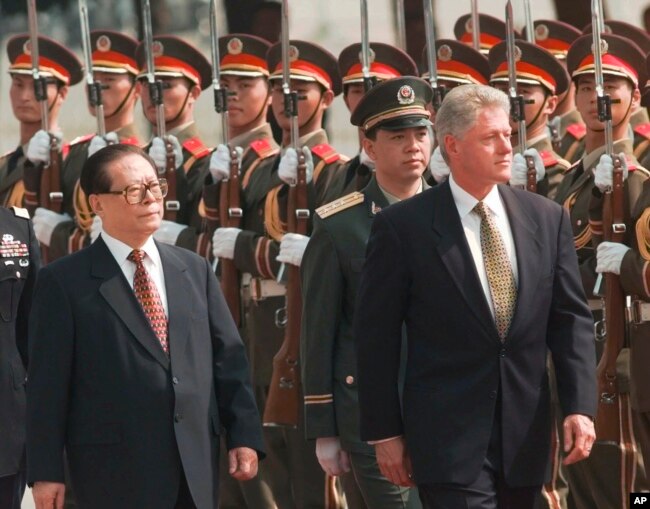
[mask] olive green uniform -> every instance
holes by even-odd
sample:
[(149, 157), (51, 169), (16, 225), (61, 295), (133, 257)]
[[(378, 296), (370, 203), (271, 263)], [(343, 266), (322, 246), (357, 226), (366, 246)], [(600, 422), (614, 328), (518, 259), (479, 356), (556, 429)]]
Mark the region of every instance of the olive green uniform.
[(23, 173), (25, 164), (27, 160), (24, 154), (26, 148), (22, 146), (11, 152), (6, 154), (0, 158), (0, 204), (5, 207), (9, 207), (13, 206), (22, 207), (24, 194)]
[(560, 141), (557, 153), (563, 158), (573, 164), (580, 160), (583, 156), (585, 148), (585, 142), (586, 128), (579, 112), (575, 109), (561, 116), (559, 129)]
[[(545, 168), (545, 177), (541, 181), (537, 183), (537, 193), (553, 200), (558, 188), (571, 164), (567, 161), (561, 158), (553, 149), (551, 139), (545, 134), (532, 140), (528, 144), (528, 148), (535, 148), (539, 153)], [(517, 153), (517, 147), (513, 150)]]
[(356, 386), (356, 356), (352, 325), (357, 289), (365, 257), (366, 246), (375, 214), (390, 203), (373, 177), (363, 191), (350, 194), (320, 208), (316, 212), (313, 231), (301, 265), (303, 301), (301, 345), (301, 367), (304, 396), (305, 428), (307, 438), (312, 440), (323, 437), (339, 437), (342, 449), (348, 452), (355, 477), (367, 506), (372, 509), (409, 508), (421, 507), (416, 491), (397, 487), (386, 480), (379, 470), (373, 447), (360, 440), (359, 433), (358, 396)]
[(326, 191), (323, 196), (322, 203), (328, 203), (356, 191), (360, 191), (366, 187), (373, 176), (374, 170), (361, 162), (359, 154), (353, 158), (341, 164), (335, 175), (331, 180)]

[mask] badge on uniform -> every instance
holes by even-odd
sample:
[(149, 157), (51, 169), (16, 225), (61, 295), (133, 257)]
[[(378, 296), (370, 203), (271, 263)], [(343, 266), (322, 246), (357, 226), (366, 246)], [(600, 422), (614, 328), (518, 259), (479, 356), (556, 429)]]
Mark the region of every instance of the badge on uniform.
[(13, 235), (9, 234), (3, 234), (2, 239), (0, 243), (0, 257), (5, 258), (28, 257), (28, 248), (26, 244), (18, 240), (14, 240)]
[(383, 209), (381, 207), (376, 205), (374, 201), (371, 204), (371, 211), (373, 215), (375, 215)]

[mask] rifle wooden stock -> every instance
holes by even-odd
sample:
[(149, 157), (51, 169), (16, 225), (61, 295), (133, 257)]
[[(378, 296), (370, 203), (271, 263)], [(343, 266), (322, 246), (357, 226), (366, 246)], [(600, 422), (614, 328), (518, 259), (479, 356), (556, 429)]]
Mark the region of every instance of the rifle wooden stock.
[[(625, 343), (625, 297), (618, 275), (611, 273), (605, 273), (605, 303), (603, 311), (603, 318), (606, 329), (606, 335), (603, 353), (597, 367), (598, 399), (598, 405), (595, 425), (597, 440), (602, 441), (621, 442), (621, 405), (625, 405), (619, 394), (616, 365), (617, 359)], [(605, 193), (603, 207), (603, 234), (604, 240), (614, 242), (622, 242), (624, 234), (624, 229), (618, 225), (624, 225), (623, 201), (623, 179), (620, 160), (615, 156), (615, 168), (613, 174), (613, 189)]]
[[(283, 343), (274, 357), (272, 378), (263, 418), (264, 426), (286, 426), (297, 427), (299, 419), (299, 409), (301, 405), (301, 386), (299, 366), (299, 357), (302, 299), (300, 281), (300, 268), (293, 265), (287, 265), (286, 316), (286, 325)], [(307, 234), (308, 215), (300, 212), (308, 210), (307, 197), (306, 170), (304, 157), (299, 149), (298, 181), (296, 185), (290, 187), (289, 192), (287, 210), (287, 229), (289, 233)]]
[[(239, 157), (237, 151), (232, 147), (230, 151), (231, 162), (229, 178), (221, 182), (220, 186), (219, 205), (219, 216), (223, 226), (240, 228), (241, 220), (240, 191), (239, 178)], [(241, 322), (240, 299), (239, 273), (233, 260), (222, 258), (220, 260), (221, 269), (220, 280), (223, 293), (235, 323), (239, 326)]]
[(164, 219), (175, 222), (177, 218), (177, 214), (179, 209), (179, 204), (177, 194), (176, 171), (176, 163), (173, 145), (167, 140), (165, 140), (166, 154), (166, 164), (165, 175), (168, 185), (168, 191), (165, 202)]
[(528, 155), (523, 157), (525, 157), (527, 168), (527, 177), (526, 190), (530, 192), (537, 193), (537, 173), (534, 160), (531, 156)]
[(333, 476), (326, 474), (325, 479), (325, 509), (340, 509), (341, 505), (341, 502), (337, 488), (336, 481), (336, 476)]

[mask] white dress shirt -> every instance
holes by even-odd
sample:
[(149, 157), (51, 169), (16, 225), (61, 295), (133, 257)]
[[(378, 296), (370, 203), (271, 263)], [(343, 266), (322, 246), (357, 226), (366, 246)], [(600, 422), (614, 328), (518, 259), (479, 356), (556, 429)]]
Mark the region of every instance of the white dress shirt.
[[(169, 317), (167, 297), (166, 293), (164, 273), (159, 252), (152, 237), (151, 236), (140, 249), (146, 253), (143, 262), (145, 269), (154, 283), (158, 291), (166, 316)], [(101, 236), (112, 255), (115, 259), (132, 289), (136, 268), (136, 264), (127, 258), (133, 250), (130, 246), (102, 231)]]
[[(461, 188), (450, 175), (449, 182), (452, 195), (459, 214), (466, 238), (478, 273), (482, 288), (491, 312), (494, 318), (494, 308), (481, 248), (480, 235), (480, 228), (481, 220), (478, 214), (471, 212), (479, 201), (474, 197)], [(515, 245), (506, 211), (496, 185), (483, 200), (487, 206), (497, 225), (509, 259), (515, 282), (518, 286), (518, 274)]]

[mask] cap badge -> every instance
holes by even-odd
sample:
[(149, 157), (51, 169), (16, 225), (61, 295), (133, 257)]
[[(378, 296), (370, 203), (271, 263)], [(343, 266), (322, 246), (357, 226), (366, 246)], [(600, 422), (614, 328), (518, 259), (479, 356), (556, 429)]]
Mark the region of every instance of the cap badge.
[(544, 24), (540, 24), (535, 27), (535, 36), (536, 40), (544, 40), (548, 39), (550, 32), (548, 26)]
[(603, 32), (607, 34), (613, 34), (613, 31), (609, 25), (605, 24), (603, 26)]
[(450, 46), (446, 44), (444, 44), (438, 48), (437, 55), (439, 60), (446, 62), (451, 60), (453, 55), (453, 52)]
[(110, 50), (111, 46), (111, 41), (109, 37), (105, 35), (102, 35), (97, 39), (96, 44), (96, 48), (101, 52), (107, 52)]
[(520, 61), (522, 57), (522, 51), (520, 47), (516, 45), (514, 47), (514, 58), (516, 62)]
[(242, 52), (243, 48), (243, 44), (242, 42), (239, 38), (235, 37), (231, 39), (230, 39), (227, 45), (227, 49), (229, 54), (234, 55), (238, 55)]
[(162, 42), (155, 40), (157, 41), (153, 41), (152, 49), (153, 55), (154, 57), (158, 57), (163, 56), (164, 52), (164, 47)]
[(31, 55), (31, 41), (27, 39), (23, 45), (23, 52), (27, 55)]
[(299, 56), (299, 51), (297, 47), (293, 45), (292, 44), (289, 48), (289, 60), (292, 62), (298, 60)]
[(397, 99), (400, 105), (409, 105), (414, 103), (415, 99), (415, 93), (412, 87), (408, 85), (404, 85), (399, 88), (397, 95)]
[[(373, 63), (374, 62), (376, 58), (376, 54), (374, 50), (373, 49), (369, 47), (368, 49), (369, 63)], [(363, 63), (363, 53), (361, 50), (358, 55), (359, 61), (359, 62)]]
[(471, 17), (467, 19), (467, 20), (465, 23), (465, 31), (468, 33), (473, 33), (473, 22)]
[[(607, 54), (608, 50), (608, 44), (606, 40), (601, 38), (600, 41), (600, 45), (601, 55)], [(595, 54), (594, 47), (593, 43), (592, 42), (591, 49), (592, 54)]]

